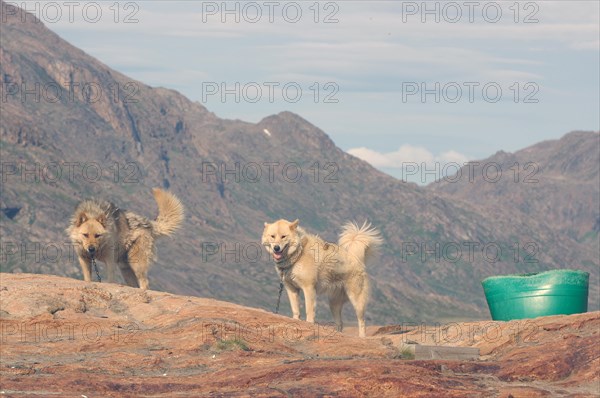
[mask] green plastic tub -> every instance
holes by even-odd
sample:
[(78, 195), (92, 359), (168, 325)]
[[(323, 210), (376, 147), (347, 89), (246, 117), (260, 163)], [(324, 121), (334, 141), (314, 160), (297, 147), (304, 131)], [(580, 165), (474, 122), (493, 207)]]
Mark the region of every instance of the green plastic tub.
[(493, 320), (506, 321), (516, 319), (536, 318), (541, 316), (582, 313), (587, 311), (589, 280), (589, 273), (577, 270), (565, 270), (554, 270), (531, 274), (496, 276), (487, 278), (482, 281), (483, 287), (491, 314)]

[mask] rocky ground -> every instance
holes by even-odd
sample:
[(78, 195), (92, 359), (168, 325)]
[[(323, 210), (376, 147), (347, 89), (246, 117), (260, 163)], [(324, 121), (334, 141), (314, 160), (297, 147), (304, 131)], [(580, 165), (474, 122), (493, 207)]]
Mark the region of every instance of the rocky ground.
[[(502, 397), (581, 397), (600, 396), (600, 312), (548, 317), (524, 321), (500, 322), (487, 321), (438, 325), (401, 324), (383, 327), (370, 327), (366, 339), (356, 338), (354, 328), (338, 333), (328, 325), (314, 325), (255, 309), (220, 301), (135, 289), (113, 284), (90, 283), (55, 276), (1, 273), (0, 278), (0, 306), (1, 337), (0, 391), (3, 396), (85, 397), (168, 396), (245, 396)], [(411, 348), (418, 344), (480, 348), (479, 360), (413, 360)]]

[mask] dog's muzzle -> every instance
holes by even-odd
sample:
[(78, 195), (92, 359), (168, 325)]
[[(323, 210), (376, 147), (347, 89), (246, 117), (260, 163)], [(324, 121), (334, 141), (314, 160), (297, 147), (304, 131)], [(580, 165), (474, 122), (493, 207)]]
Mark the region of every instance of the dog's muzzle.
[(281, 262), (284, 258), (284, 251), (285, 247), (281, 247), (280, 245), (275, 245), (274, 247), (273, 245), (273, 250), (272, 254), (273, 258), (276, 262)]

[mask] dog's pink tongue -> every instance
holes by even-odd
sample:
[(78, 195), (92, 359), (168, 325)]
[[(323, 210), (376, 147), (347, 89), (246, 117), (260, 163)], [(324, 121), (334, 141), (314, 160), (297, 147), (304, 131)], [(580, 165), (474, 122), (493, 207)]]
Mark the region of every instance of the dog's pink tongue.
[(280, 260), (283, 256), (283, 254), (281, 253), (273, 253), (273, 256), (275, 260)]

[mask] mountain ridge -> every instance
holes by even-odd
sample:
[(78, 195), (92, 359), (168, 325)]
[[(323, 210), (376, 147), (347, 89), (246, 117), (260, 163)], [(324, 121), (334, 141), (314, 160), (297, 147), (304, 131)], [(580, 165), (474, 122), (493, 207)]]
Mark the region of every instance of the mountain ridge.
[[(490, 157), (474, 162), (480, 165), (472, 167), (473, 181), (461, 178), (456, 182), (450, 182), (461, 174), (456, 174), (429, 185), (428, 188), (436, 192), (443, 192), (472, 204), (483, 203), (488, 206), (499, 206), (520, 212), (522, 217), (542, 219), (556, 230), (565, 230), (570, 236), (579, 241), (591, 232), (595, 232), (595, 227), (600, 221), (600, 213), (595, 205), (600, 202), (600, 163), (597, 156), (600, 151), (600, 134), (596, 132), (573, 131), (558, 139), (544, 141), (511, 153), (500, 151)], [(503, 170), (507, 177), (491, 184), (486, 180), (483, 170), (487, 165), (493, 165), (494, 169)], [(460, 172), (463, 176), (471, 171), (464, 167)]]

